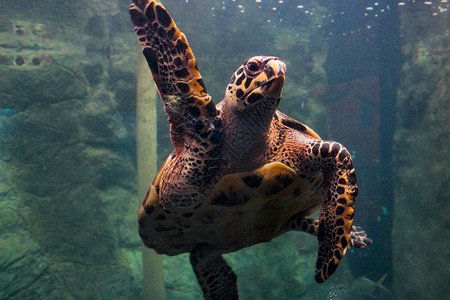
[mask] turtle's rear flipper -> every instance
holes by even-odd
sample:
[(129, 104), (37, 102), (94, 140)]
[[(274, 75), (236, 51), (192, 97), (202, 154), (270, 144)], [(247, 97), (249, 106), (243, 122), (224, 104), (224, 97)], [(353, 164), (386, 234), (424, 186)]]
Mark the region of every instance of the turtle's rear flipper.
[(238, 295), (237, 284), (236, 282), (237, 278), (231, 268), (223, 258), (219, 252), (212, 250), (206, 246), (198, 244), (190, 254), (190, 260), (194, 271), (204, 294), (205, 300), (238, 300)]
[[(292, 229), (294, 230), (306, 232), (313, 235), (317, 236), (319, 225), (319, 220), (317, 219), (303, 218), (303, 214), (297, 215), (293, 217), (286, 223), (285, 227), (288, 231)], [(372, 239), (368, 238), (366, 232), (362, 227), (356, 226), (352, 226), (352, 231), (351, 229), (349, 244), (349, 248), (364, 248), (372, 244)]]
[(364, 248), (372, 244), (372, 239), (368, 238), (366, 233), (364, 229), (362, 227), (354, 226), (353, 225), (352, 230), (350, 236), (350, 243), (349, 247), (352, 248), (352, 247), (357, 248)]

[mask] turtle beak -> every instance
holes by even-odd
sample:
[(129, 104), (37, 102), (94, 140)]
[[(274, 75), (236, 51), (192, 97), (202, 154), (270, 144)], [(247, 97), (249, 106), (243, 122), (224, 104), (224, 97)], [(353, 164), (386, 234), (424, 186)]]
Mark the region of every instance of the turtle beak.
[(266, 62), (264, 70), (268, 80), (263, 85), (265, 93), (268, 97), (279, 98), (281, 97), (281, 94), (284, 83), (285, 78), (286, 66), (279, 58), (273, 58)]
[(284, 76), (280, 76), (272, 80), (265, 84), (264, 83), (264, 87), (266, 87), (266, 94), (268, 97), (275, 98), (281, 98), (282, 90), (284, 83)]

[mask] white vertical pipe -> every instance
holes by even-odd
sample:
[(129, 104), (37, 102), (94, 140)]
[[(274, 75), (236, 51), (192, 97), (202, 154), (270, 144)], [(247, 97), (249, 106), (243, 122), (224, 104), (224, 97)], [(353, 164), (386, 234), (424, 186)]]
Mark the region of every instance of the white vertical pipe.
[[(157, 135), (156, 108), (157, 94), (150, 70), (143, 55), (139, 52), (139, 57), (137, 71), (137, 158), (138, 184), (138, 188), (139, 204), (145, 196), (148, 189), (157, 173)], [(154, 250), (142, 246), (143, 264), (143, 279), (145, 298), (147, 300), (165, 300), (164, 275), (162, 256), (158, 255)]]

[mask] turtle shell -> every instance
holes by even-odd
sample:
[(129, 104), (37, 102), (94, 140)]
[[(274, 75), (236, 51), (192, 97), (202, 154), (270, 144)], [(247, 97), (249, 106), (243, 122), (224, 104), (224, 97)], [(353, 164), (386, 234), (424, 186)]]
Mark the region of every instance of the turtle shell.
[(139, 233), (146, 246), (155, 249), (159, 254), (175, 255), (190, 251), (199, 243), (214, 245), (223, 252), (232, 252), (251, 245), (269, 241), (286, 231), (283, 227), (291, 217), (301, 215), (305, 217), (309, 215), (319, 208), (321, 201), (323, 176), (316, 176), (312, 182), (299, 176), (293, 169), (280, 162), (272, 162), (250, 172), (243, 172), (225, 175), (219, 180), (203, 203), (193, 210), (184, 214), (175, 214), (165, 211), (159, 203), (158, 188), (162, 174), (166, 166), (170, 164), (170, 156), (153, 183), (144, 201), (139, 213)]

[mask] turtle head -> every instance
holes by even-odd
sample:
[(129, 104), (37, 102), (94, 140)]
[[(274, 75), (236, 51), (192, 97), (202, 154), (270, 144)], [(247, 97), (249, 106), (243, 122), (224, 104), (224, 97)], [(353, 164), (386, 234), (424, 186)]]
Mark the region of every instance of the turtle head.
[(246, 61), (232, 76), (226, 90), (225, 100), (226, 106), (237, 107), (241, 109), (263, 102), (267, 103), (274, 108), (278, 106), (284, 81), (286, 68), (285, 64), (278, 57), (264, 56), (255, 56)]

